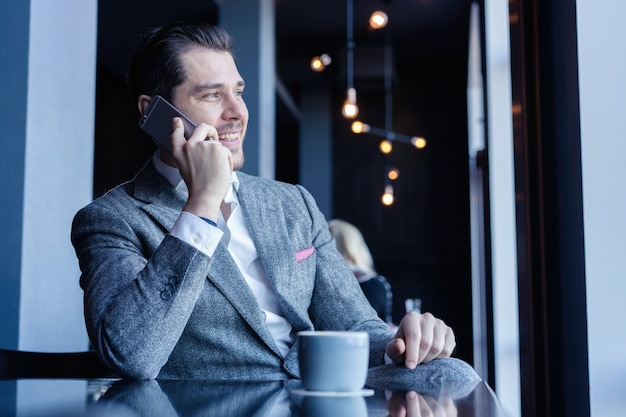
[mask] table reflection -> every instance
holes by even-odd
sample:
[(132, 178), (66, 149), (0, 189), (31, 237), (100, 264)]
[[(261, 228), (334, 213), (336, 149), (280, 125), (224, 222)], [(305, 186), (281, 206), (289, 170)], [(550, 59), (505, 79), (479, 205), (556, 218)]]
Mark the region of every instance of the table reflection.
[(391, 366), (371, 370), (368, 379), (368, 387), (373, 389), (373, 395), (345, 397), (300, 395), (301, 386), (298, 380), (256, 382), (252, 381), (110, 380), (0, 380), (0, 415), (40, 417), (48, 416), (127, 417), (215, 416), (310, 417), (348, 416), (352, 417), (393, 416), (403, 417), (418, 416), (505, 416), (496, 396), (489, 386), (478, 378), (454, 377), (441, 378), (439, 374), (421, 374), (409, 371), (404, 368)]
[(180, 380), (148, 380), (142, 381), (120, 380), (113, 383), (89, 409), (91, 415), (157, 416), (161, 417), (178, 416), (288, 416), (295, 415), (296, 403), (291, 399), (283, 381), (256, 382), (246, 381), (202, 381)]
[(304, 397), (299, 410), (299, 416), (304, 417), (316, 417), (341, 416), (364, 417), (368, 417), (368, 410), (364, 396), (354, 396), (352, 397)]
[(429, 388), (428, 394), (419, 393), (419, 388), (411, 391), (375, 389), (372, 396), (335, 397), (331, 396), (304, 396), (291, 392), (301, 386), (295, 381), (255, 382), (166, 381), (116, 381), (89, 409), (89, 415), (158, 416), (214, 416), (313, 417), (345, 416), (356, 417), (389, 416), (396, 417), (426, 416), (449, 417), (474, 416), (505, 416), (493, 391), (482, 381), (475, 383), (470, 391), (464, 390), (459, 392), (451, 391), (449, 384), (441, 383), (441, 395), (434, 395)]

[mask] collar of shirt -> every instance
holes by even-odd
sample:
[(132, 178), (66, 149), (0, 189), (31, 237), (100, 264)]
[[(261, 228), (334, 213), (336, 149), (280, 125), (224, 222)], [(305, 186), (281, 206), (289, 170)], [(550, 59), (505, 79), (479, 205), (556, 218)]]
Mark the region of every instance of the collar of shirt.
[[(162, 161), (158, 149), (153, 156), (153, 163), (156, 170), (160, 174), (177, 190), (181, 192), (186, 196), (188, 195), (188, 190), (186, 184), (182, 178), (178, 169), (167, 164)], [(233, 192), (233, 188), (237, 192), (239, 188), (239, 181), (235, 170), (231, 175), (231, 183), (234, 187), (230, 187), (224, 200), (227, 203), (238, 202), (236, 196)]]

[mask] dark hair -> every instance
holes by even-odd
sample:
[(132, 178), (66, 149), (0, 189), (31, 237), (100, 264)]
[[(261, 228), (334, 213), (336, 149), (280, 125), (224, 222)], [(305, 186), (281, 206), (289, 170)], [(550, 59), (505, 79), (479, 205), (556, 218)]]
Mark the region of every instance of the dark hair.
[(185, 76), (180, 56), (194, 47), (204, 47), (210, 49), (232, 53), (232, 39), (229, 33), (221, 27), (202, 22), (174, 22), (169, 24), (149, 29), (141, 37), (129, 66), (127, 83), (135, 106), (139, 96), (143, 94), (153, 96), (158, 94), (171, 101), (173, 89), (184, 81)]

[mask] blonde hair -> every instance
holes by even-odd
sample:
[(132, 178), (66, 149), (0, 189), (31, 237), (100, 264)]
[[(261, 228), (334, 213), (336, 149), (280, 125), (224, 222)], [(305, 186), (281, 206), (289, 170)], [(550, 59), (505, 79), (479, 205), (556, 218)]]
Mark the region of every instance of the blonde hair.
[(374, 268), (372, 255), (360, 231), (353, 225), (343, 220), (337, 219), (333, 219), (328, 222), (329, 229), (336, 242), (337, 248), (345, 260), (353, 264), (358, 268), (366, 272), (373, 272)]

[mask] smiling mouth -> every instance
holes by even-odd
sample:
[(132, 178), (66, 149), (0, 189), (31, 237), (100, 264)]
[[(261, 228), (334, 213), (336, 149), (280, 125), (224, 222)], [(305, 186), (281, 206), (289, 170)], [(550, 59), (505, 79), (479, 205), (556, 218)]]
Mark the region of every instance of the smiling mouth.
[(229, 133), (227, 134), (222, 134), (218, 135), (218, 139), (221, 141), (224, 141), (229, 142), (237, 139), (238, 138), (238, 134), (236, 133)]

